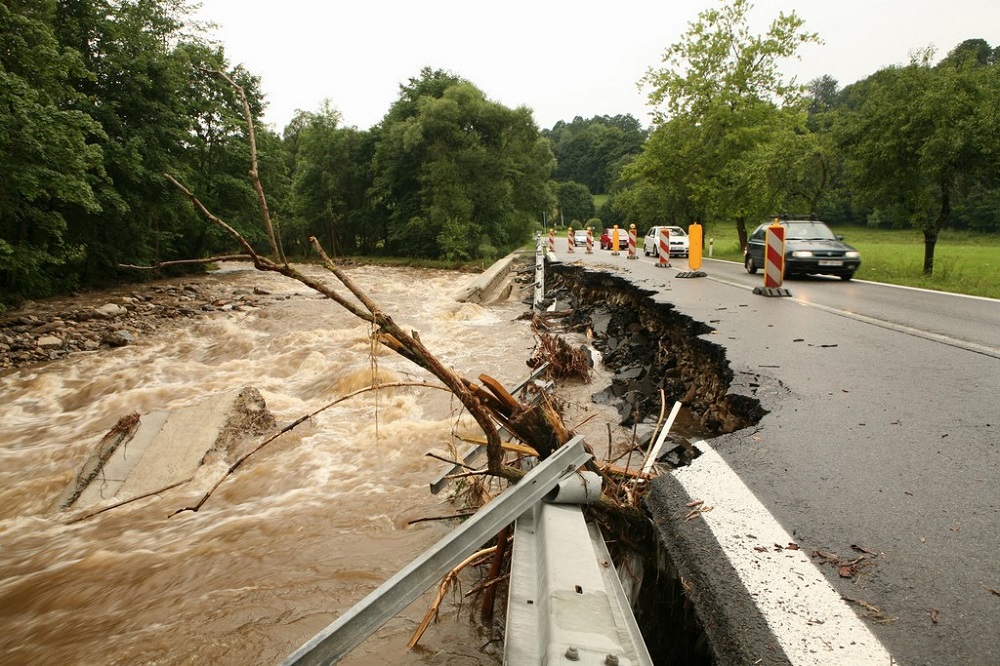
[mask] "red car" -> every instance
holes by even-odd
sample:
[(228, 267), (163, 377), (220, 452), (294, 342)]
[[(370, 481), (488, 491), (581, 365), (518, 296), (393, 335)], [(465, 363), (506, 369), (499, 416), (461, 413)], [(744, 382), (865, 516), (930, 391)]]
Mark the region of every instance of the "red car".
[[(612, 250), (613, 234), (613, 229), (607, 227), (602, 234), (600, 240), (601, 249)], [(628, 230), (619, 228), (618, 230), (619, 236), (619, 250), (627, 250), (628, 246)]]

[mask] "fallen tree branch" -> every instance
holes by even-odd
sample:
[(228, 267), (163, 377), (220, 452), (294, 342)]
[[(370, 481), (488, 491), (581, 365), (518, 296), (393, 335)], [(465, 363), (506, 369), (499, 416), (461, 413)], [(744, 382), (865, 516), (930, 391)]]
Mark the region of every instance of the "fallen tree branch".
[(74, 524), (111, 510), (121, 507), (139, 500), (155, 496), (191, 481), (195, 477), (189, 477), (159, 489), (138, 495), (116, 503), (107, 506), (100, 509), (84, 515), (76, 517), (66, 522), (66, 524)]
[(270, 242), (273, 257), (279, 262), (287, 266), (287, 259), (285, 258), (275, 234), (265, 194), (259, 176), (255, 130), (250, 106), (243, 87), (235, 82), (229, 75), (224, 72), (216, 70), (205, 70), (224, 80), (235, 89), (241, 101), (246, 122), (250, 149), (251, 167), (248, 173), (252, 182), (258, 198), (258, 205), (261, 212), (266, 233)]
[(419, 518), (407, 521), (406, 525), (412, 525), (424, 522), (430, 522), (460, 519), (475, 515), (476, 510), (470, 510), (468, 511), (459, 511), (452, 515), (436, 516)]
[(164, 261), (144, 266), (128, 264), (118, 264), (119, 268), (139, 270), (158, 270), (166, 267), (186, 265), (202, 265), (212, 263), (234, 261), (253, 261), (252, 255), (247, 254), (241, 255), (224, 255), (211, 257), (200, 259), (189, 259)]
[(479, 551), (471, 555), (447, 573), (440, 584), (436, 598), (427, 612), (421, 624), (410, 639), (408, 646), (411, 649), (415, 647), (431, 622), (436, 616), (449, 586), (463, 569), (475, 563), (481, 559), (496, 552), (497, 547), (493, 546)]

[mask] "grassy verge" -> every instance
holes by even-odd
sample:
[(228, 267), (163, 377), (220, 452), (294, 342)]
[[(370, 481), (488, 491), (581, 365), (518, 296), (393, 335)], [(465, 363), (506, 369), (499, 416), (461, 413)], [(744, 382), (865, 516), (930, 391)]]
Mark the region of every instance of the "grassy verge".
[[(914, 230), (885, 230), (862, 227), (838, 227), (833, 230), (861, 252), (862, 266), (855, 277), (861, 279), (1000, 299), (1000, 235), (946, 230), (941, 233), (935, 250), (933, 275), (927, 278), (922, 274), (924, 247), (922, 234)], [(713, 257), (742, 262), (743, 258), (735, 238), (726, 238), (726, 233), (716, 233)]]

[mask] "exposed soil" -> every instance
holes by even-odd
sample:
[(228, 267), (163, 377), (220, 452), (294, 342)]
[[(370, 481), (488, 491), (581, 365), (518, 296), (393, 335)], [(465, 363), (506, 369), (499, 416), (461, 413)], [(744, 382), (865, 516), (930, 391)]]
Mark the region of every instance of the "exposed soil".
[(549, 267), (547, 283), (553, 290), (560, 290), (574, 312), (571, 324), (589, 331), (607, 366), (616, 369), (611, 387), (595, 396), (595, 400), (615, 405), (621, 414), (623, 426), (640, 423), (659, 414), (661, 401), (683, 403), (709, 436), (731, 432), (759, 422), (765, 412), (756, 398), (729, 391), (733, 375), (723, 349), (701, 337), (712, 330), (709, 326), (677, 312), (671, 304), (654, 302), (649, 292), (638, 289), (623, 279), (606, 273), (590, 272), (574, 266), (555, 264)]

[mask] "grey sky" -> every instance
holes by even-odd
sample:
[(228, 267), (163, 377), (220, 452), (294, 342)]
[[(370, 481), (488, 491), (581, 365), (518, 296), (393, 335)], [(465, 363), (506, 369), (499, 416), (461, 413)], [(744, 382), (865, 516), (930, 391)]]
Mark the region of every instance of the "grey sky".
[[(342, 114), (345, 125), (366, 129), (379, 121), (398, 97), (399, 85), (418, 75), (423, 66), (448, 70), (472, 82), (490, 99), (511, 107), (530, 106), (540, 128), (551, 127), (557, 120), (630, 113), (646, 125), (649, 121), (645, 95), (635, 85), (650, 66), (658, 66), (665, 47), (676, 42), (701, 10), (720, 4), (713, 0), (678, 2), (621, 0), (598, 3), (587, 0), (508, 0), (502, 4), (449, 0), (358, 0), (354, 2), (299, 0), (260, 4), (236, 0), (203, 0), (199, 18), (220, 24), (212, 34), (224, 44), (229, 58), (260, 76), (269, 105), (265, 120), (280, 132), (297, 110), (317, 111), (325, 98)], [(825, 43), (802, 47), (799, 61), (787, 63), (783, 70), (804, 82), (828, 73), (845, 86), (887, 65), (907, 63), (910, 52), (934, 45), (938, 59), (964, 39), (983, 38), (995, 47), (1000, 43), (1000, 3), (995, 0), (953, 0), (947, 3), (913, 0), (758, 0), (751, 15), (755, 32), (762, 32), (779, 11), (795, 11)]]

